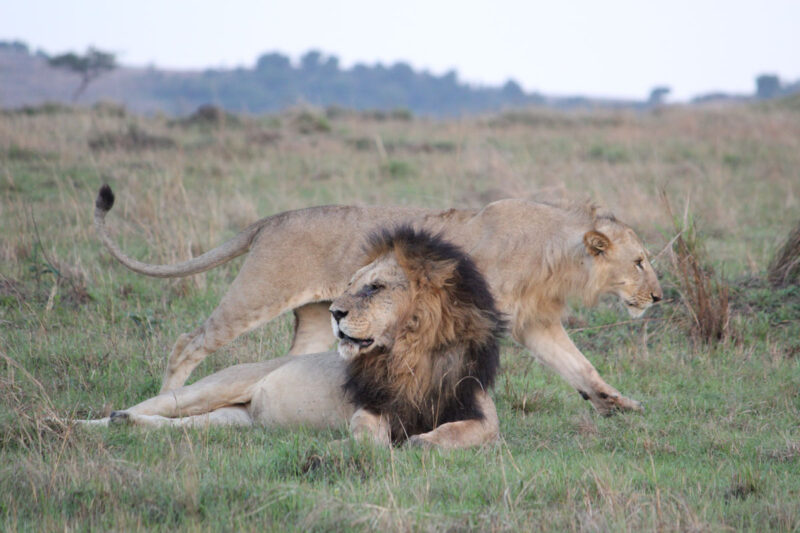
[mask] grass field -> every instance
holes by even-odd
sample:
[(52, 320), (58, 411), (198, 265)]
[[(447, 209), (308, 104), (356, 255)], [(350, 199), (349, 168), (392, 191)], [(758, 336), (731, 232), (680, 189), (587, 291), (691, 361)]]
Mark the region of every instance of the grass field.
[[(800, 530), (800, 286), (772, 290), (765, 280), (767, 262), (800, 217), (800, 111), (788, 105), (713, 109), (669, 108), (640, 114), (600, 112), (563, 114), (537, 110), (443, 122), (405, 116), (297, 111), (278, 116), (182, 122), (132, 116), (108, 105), (94, 111), (54, 109), (0, 116), (0, 530), (63, 531), (94, 529), (294, 530)], [(511, 340), (504, 342), (501, 373), (494, 394), (501, 420), (502, 442), (488, 448), (445, 453), (402, 448), (383, 450), (361, 445), (327, 448), (345, 433), (227, 429), (142, 431), (128, 427), (89, 431), (44, 422), (45, 417), (99, 417), (156, 393), (171, 343), (206, 318), (236, 273), (241, 259), (196, 277), (167, 281), (145, 278), (121, 268), (102, 248), (91, 227), (94, 195), (102, 182), (112, 183), (119, 201), (108, 220), (124, 250), (150, 263), (176, 262), (208, 250), (260, 216), (322, 203), (377, 203), (431, 206), (479, 206), (500, 197), (595, 199), (637, 229), (655, 258), (667, 300), (634, 323), (610, 299), (591, 310), (576, 308), (567, 320), (573, 339), (611, 385), (646, 404), (646, 413), (600, 418), (563, 380), (547, 372)], [(668, 241), (676, 234), (661, 191), (682, 223), (692, 221), (701, 241), (699, 258), (730, 286), (731, 317), (728, 335), (710, 344), (695, 336)], [(292, 323), (286, 317), (241, 338), (205, 361), (192, 376), (202, 376), (231, 364), (274, 357), (288, 350)]]

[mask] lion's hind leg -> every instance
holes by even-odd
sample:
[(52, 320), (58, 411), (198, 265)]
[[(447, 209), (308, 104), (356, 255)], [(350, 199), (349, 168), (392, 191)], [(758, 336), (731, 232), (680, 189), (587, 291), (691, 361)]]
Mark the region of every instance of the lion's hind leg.
[(219, 408), (207, 413), (174, 418), (157, 415), (136, 414), (125, 411), (115, 411), (110, 418), (110, 424), (126, 424), (144, 427), (156, 428), (163, 427), (191, 427), (195, 428), (213, 426), (253, 426), (253, 419), (245, 406), (232, 406)]
[(290, 357), (282, 357), (263, 362), (234, 365), (204, 378), (190, 385), (162, 393), (125, 410), (127, 414), (146, 415), (155, 415), (163, 417), (172, 418), (206, 414), (221, 408), (246, 404), (251, 401), (255, 387), (261, 379), (282, 366)]
[(174, 418), (157, 415), (139, 415), (125, 411), (115, 411), (111, 413), (110, 424), (129, 424), (135, 426), (154, 428), (167, 427), (190, 427), (195, 428), (213, 426), (253, 426), (253, 419), (245, 406), (236, 406), (234, 407), (222, 407), (201, 415), (193, 415)]

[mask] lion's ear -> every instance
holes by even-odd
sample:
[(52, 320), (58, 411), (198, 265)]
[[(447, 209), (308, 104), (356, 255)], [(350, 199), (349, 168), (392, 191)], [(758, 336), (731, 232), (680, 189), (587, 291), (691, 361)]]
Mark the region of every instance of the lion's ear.
[(458, 260), (444, 260), (429, 263), (424, 270), (424, 273), (428, 281), (435, 287), (442, 287), (450, 280), (454, 277), (458, 264)]
[(457, 260), (450, 260), (432, 261), (421, 256), (410, 256), (405, 254), (398, 250), (398, 260), (410, 280), (417, 285), (434, 288), (442, 288), (453, 276), (458, 264)]
[(589, 253), (594, 256), (603, 255), (611, 246), (610, 240), (604, 233), (594, 230), (590, 230), (584, 234), (583, 241), (586, 248)]

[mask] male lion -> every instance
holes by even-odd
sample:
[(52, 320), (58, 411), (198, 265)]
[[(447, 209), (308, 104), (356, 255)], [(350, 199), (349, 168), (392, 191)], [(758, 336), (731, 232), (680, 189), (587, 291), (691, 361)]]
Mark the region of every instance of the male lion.
[(144, 264), (124, 254), (108, 234), (104, 220), (115, 199), (110, 188), (104, 184), (96, 200), (95, 225), (101, 239), (114, 257), (131, 270), (154, 277), (178, 277), (202, 272), (250, 251), (236, 279), (206, 322), (191, 333), (181, 335), (170, 352), (161, 392), (178, 388), (205, 357), (239, 335), (293, 309), (297, 323), (290, 355), (326, 350), (334, 340), (329, 330), (327, 308), (331, 300), (344, 292), (348, 278), (365, 261), (360, 239), (374, 228), (407, 224), (439, 234), (468, 252), (486, 278), (501, 311), (509, 316), (513, 338), (527, 347), (544, 364), (563, 377), (600, 412), (607, 415), (617, 409), (641, 409), (639, 402), (625, 397), (607, 383), (571, 341), (560, 322), (568, 298), (576, 297), (592, 305), (600, 294), (616, 293), (632, 316), (638, 317), (663, 295), (643, 245), (630, 227), (590, 206), (577, 205), (564, 207), (513, 199), (497, 201), (481, 209), (452, 209), (443, 211), (403, 207), (322, 206), (281, 213), (256, 222), (225, 243), (189, 261), (170, 266)]
[(356, 272), (342, 295), (336, 298), (330, 308), (334, 330), (339, 340), (338, 352), (283, 357), (265, 362), (232, 366), (187, 386), (163, 393), (126, 410), (112, 413), (111, 417), (87, 423), (105, 425), (112, 421), (148, 426), (177, 425), (239, 425), (341, 427), (349, 420), (352, 433), (385, 445), (410, 439), (417, 444), (453, 448), (484, 444), (498, 438), (498, 422), (494, 404), (486, 392), (493, 382), (499, 361), (498, 340), (505, 326), (484, 279), (467, 255), (454, 246), (423, 231), (402, 227), (392, 232), (386, 231), (371, 236), (366, 256), (370, 263)]

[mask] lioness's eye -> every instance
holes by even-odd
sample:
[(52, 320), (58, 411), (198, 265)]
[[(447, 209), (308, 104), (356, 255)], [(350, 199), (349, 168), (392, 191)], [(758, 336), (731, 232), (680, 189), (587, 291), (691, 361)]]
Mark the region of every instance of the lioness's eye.
[(636, 267), (641, 270), (643, 270), (643, 260), (641, 259), (637, 259), (635, 262)]

